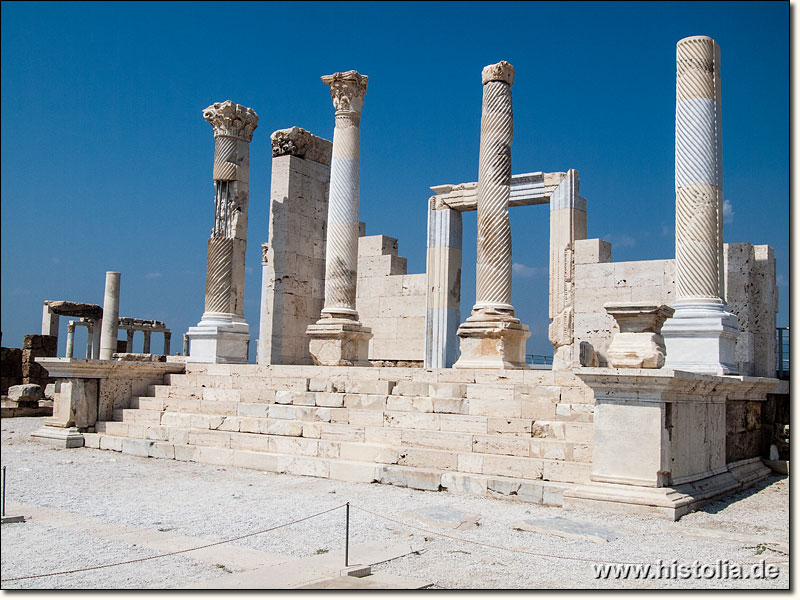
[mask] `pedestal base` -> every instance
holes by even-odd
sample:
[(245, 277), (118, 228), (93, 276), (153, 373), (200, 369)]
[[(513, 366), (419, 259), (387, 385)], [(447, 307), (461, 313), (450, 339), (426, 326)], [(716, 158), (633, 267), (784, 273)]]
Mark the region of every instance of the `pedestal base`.
[(652, 514), (673, 520), (677, 520), (684, 515), (719, 497), (749, 486), (769, 475), (771, 471), (757, 458), (727, 464), (727, 470), (698, 480), (669, 487), (652, 487), (596, 482), (591, 482), (563, 492), (563, 508), (580, 508), (606, 511), (645, 514)]
[(359, 321), (333, 318), (329, 319), (323, 318), (315, 324), (308, 327), (306, 333), (311, 338), (309, 344), (309, 351), (315, 364), (323, 366), (370, 366), (368, 359), (369, 341), (373, 336), (370, 328), (363, 327)]
[(76, 427), (62, 428), (44, 425), (45, 426), (31, 433), (31, 437), (39, 439), (45, 442), (61, 448), (70, 448), (83, 447), (85, 441), (83, 436)]
[(241, 320), (236, 320), (232, 317), (221, 317), (205, 315), (197, 326), (189, 328), (187, 335), (190, 341), (190, 353), (185, 362), (200, 363), (248, 363), (249, 325)]
[(737, 317), (728, 311), (726, 305), (709, 303), (674, 304), (675, 313), (673, 317), (665, 321), (661, 331), (667, 351), (664, 367), (670, 369), (719, 375), (738, 374), (735, 352), (736, 342), (739, 332)]
[(658, 369), (665, 365), (665, 347), (663, 337), (659, 334), (647, 332), (616, 333), (606, 352), (610, 365), (617, 368)]
[(471, 317), (459, 326), (457, 333), (460, 339), (460, 358), (452, 367), (458, 369), (531, 369), (525, 359), (526, 340), (530, 335), (529, 327), (521, 324), (517, 318), (500, 316), (492, 319), (486, 319)]

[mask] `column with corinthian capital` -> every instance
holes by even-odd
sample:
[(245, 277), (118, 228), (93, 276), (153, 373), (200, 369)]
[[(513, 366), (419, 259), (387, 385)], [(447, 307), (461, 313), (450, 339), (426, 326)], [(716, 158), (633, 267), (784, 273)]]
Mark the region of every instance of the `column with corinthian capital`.
[(208, 244), (205, 310), (200, 323), (189, 329), (190, 351), (186, 362), (223, 363), (248, 363), (249, 327), (243, 315), (243, 297), (245, 278), (245, 259), (249, 188), (249, 145), (259, 118), (253, 109), (228, 101), (211, 105), (203, 111), (203, 116), (214, 128), (215, 148), (213, 175), (215, 193), (213, 226)]
[(720, 48), (712, 38), (705, 36), (692, 36), (679, 41), (677, 45), (675, 172), (676, 200), (676, 240), (674, 316), (666, 321), (662, 329), (666, 347), (666, 368), (717, 374), (737, 374), (735, 347), (739, 329), (737, 317), (730, 312), (724, 300), (724, 277), (722, 253), (723, 218), (720, 65)]
[(368, 77), (352, 70), (321, 77), (323, 82), (329, 86), (335, 110), (335, 126), (333, 140), (327, 229), (325, 275), (325, 299), (319, 322), (308, 327), (306, 333), (310, 337), (309, 352), (316, 365), (367, 365), (368, 345), (372, 330), (361, 325), (355, 308), (357, 275), (359, 219), (360, 157), (360, 122)]
[(512, 263), (511, 233), (508, 209), (511, 175), (511, 146), (513, 135), (512, 87), (515, 70), (507, 61), (485, 67), (482, 72), (483, 96), (481, 124), (477, 207), (478, 223), (476, 285), (476, 302), (471, 315), (458, 329), (461, 355), (453, 368), (479, 368), (520, 369), (529, 368), (525, 360), (525, 341), (530, 335), (529, 329), (515, 317), (511, 299)]

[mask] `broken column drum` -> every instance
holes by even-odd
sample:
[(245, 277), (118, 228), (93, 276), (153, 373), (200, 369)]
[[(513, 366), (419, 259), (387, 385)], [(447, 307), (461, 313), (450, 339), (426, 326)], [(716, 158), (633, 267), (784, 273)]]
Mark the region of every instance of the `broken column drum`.
[(722, 260), (722, 241), (723, 221), (720, 64), (720, 48), (712, 38), (705, 36), (694, 36), (678, 41), (677, 48), (675, 170), (676, 204), (676, 260), (675, 264), (676, 296), (674, 317), (666, 322), (662, 330), (667, 349), (666, 367), (719, 374), (736, 374), (735, 347), (739, 321), (729, 311), (724, 299), (724, 278)]
[(213, 175), (215, 192), (213, 225), (208, 245), (205, 308), (200, 324), (189, 329), (188, 335), (191, 341), (189, 362), (247, 363), (247, 343), (249, 339), (249, 328), (243, 314), (243, 302), (247, 220), (249, 196), (249, 146), (259, 118), (254, 110), (229, 101), (215, 103), (204, 110), (203, 116), (214, 128), (215, 148)]
[(321, 77), (322, 81), (330, 87), (330, 93), (336, 111), (331, 164), (331, 177), (328, 210), (325, 274), (325, 300), (319, 321), (307, 328), (307, 335), (311, 337), (309, 351), (315, 363), (325, 365), (367, 365), (368, 343), (372, 332), (360, 323), (355, 306), (356, 298), (359, 222), (360, 156), (360, 120), (368, 81), (368, 77), (352, 70)]
[(515, 316), (511, 300), (512, 262), (511, 233), (508, 210), (511, 176), (511, 146), (513, 135), (513, 117), (511, 87), (515, 71), (509, 63), (502, 61), (484, 68), (482, 74), (483, 92), (478, 187), (478, 224), (476, 283), (476, 301), (471, 316), (458, 329), (461, 351), (461, 355), (454, 368), (526, 368), (525, 355), (525, 340), (531, 335)]

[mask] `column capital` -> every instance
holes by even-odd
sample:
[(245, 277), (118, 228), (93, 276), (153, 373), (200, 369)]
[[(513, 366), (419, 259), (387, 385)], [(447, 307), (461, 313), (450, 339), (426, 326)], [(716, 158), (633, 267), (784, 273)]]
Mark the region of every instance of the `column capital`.
[(330, 91), (332, 100), (337, 113), (361, 113), (363, 106), (369, 76), (363, 75), (354, 70), (343, 72), (339, 72), (321, 77), (322, 82), (330, 87)]
[(506, 61), (499, 61), (501, 62), (484, 67), (482, 71), (482, 84), (485, 85), (490, 82), (497, 81), (506, 83), (510, 86), (513, 85), (515, 71), (512, 65)]
[(212, 125), (215, 137), (222, 136), (234, 137), (248, 142), (252, 140), (253, 133), (257, 126), (259, 117), (253, 109), (235, 103), (229, 100), (215, 103), (203, 110), (203, 118)]
[(331, 159), (332, 144), (328, 140), (315, 136), (303, 128), (295, 126), (290, 128), (277, 130), (271, 134), (272, 158), (288, 155), (297, 156), (329, 167)]

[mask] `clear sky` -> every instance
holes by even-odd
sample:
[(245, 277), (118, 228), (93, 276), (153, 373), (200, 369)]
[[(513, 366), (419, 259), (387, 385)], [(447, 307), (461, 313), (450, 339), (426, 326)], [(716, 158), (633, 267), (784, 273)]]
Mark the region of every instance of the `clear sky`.
[[(20, 347), (24, 333), (39, 333), (43, 299), (102, 303), (105, 271), (122, 272), (120, 315), (163, 320), (173, 332), (173, 351), (180, 351), (182, 333), (200, 320), (204, 301), (206, 243), (213, 220), (213, 130), (202, 118), (202, 108), (227, 99), (254, 108), (261, 118), (252, 143), (245, 313), (254, 341), (258, 332), (261, 273), (260, 244), (267, 241), (272, 131), (296, 125), (331, 140), (334, 124), (332, 103), (320, 76), (353, 68), (370, 77), (361, 126), (361, 215), (368, 233), (396, 237), (411, 274), (425, 271), (426, 203), (432, 185), (477, 180), (482, 66), (506, 59), (515, 66), (513, 172), (578, 170), (588, 206), (588, 234), (613, 242), (614, 261), (674, 258), (674, 160), (675, 44), (683, 36), (712, 35), (721, 46), (724, 194), (728, 207), (724, 241), (771, 245), (775, 249), (780, 296), (779, 325), (789, 325), (789, 6), (788, 2), (362, 3), (140, 3), (2, 2), (2, 72), (2, 345)], [(548, 211), (539, 206), (511, 209), (514, 261), (513, 301), (519, 317), (531, 327), (528, 353), (552, 354), (547, 337)], [(474, 303), (475, 212), (464, 218), (462, 320)], [(82, 356), (84, 334), (79, 327), (75, 356)], [(62, 322), (60, 353), (66, 338)]]

